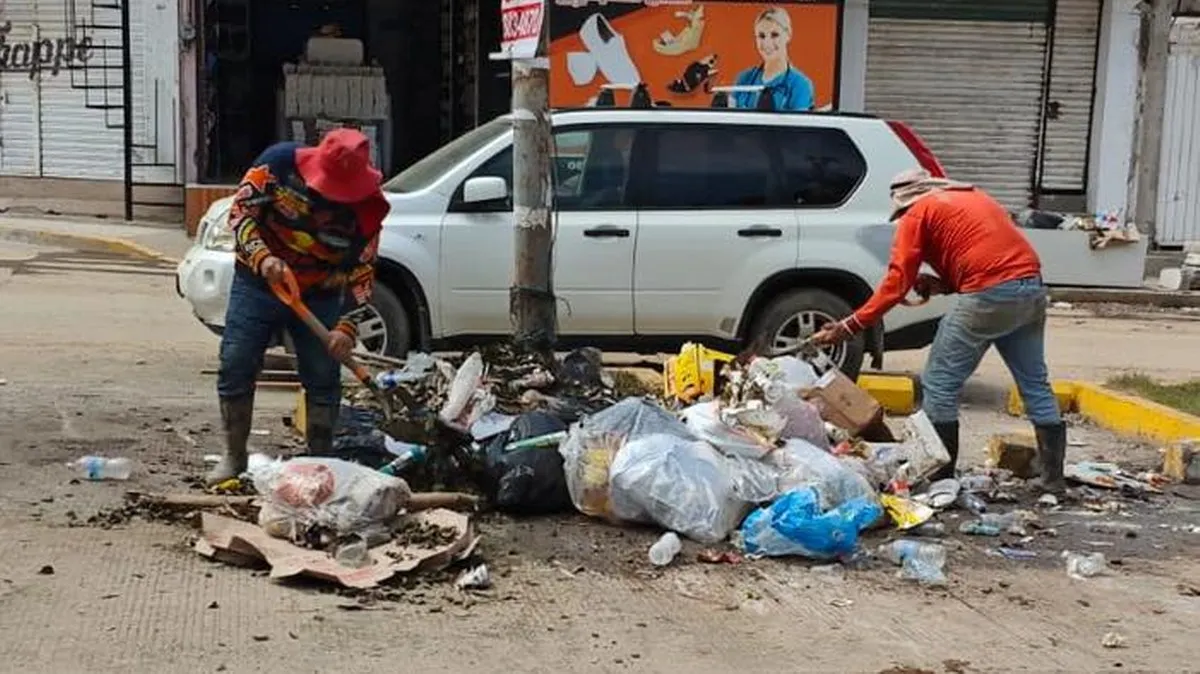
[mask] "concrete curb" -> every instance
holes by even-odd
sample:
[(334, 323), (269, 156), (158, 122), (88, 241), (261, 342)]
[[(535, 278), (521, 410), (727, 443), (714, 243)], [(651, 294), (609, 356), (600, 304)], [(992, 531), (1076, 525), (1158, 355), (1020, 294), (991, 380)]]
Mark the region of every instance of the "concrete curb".
[(1048, 292), (1053, 302), (1066, 302), (1074, 304), (1119, 304), (1152, 306), (1160, 308), (1191, 308), (1200, 307), (1200, 292), (1178, 291), (1162, 291), (1143, 289), (1070, 288), (1058, 287), (1051, 287)]
[(139, 243), (122, 238), (22, 228), (16, 228), (0, 225), (0, 238), (23, 243), (96, 250), (131, 257), (154, 260), (173, 265), (179, 263), (178, 259)]
[[(1200, 418), (1139, 397), (1120, 393), (1094, 383), (1074, 381), (1057, 381), (1052, 383), (1061, 409), (1078, 413), (1102, 427), (1119, 434), (1155, 442), (1168, 443), (1200, 437)], [(1020, 415), (1023, 411), (1023, 405), (1015, 385), (1010, 391), (1007, 407), (1009, 414)]]

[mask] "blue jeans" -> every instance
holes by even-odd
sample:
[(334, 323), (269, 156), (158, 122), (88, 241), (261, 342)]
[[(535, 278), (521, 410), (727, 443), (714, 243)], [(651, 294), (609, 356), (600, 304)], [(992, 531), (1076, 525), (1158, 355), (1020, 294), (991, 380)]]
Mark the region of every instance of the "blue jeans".
[[(264, 281), (239, 264), (231, 288), (219, 353), (218, 393), (222, 400), (241, 397), (254, 393), (256, 379), (262, 367), (265, 352), (274, 336), (284, 329), (290, 333), (296, 354), (299, 377), (306, 392), (307, 400), (316, 405), (338, 406), (341, 395), (341, 380), (340, 365), (328, 352), (325, 346), (290, 308), (277, 298)], [(342, 313), (343, 293), (326, 291), (305, 295), (304, 302), (318, 319), (329, 328), (335, 325)]]
[(1017, 384), (1029, 420), (1036, 425), (1051, 425), (1061, 422), (1060, 412), (1049, 381), (1044, 349), (1044, 336), (1048, 295), (1040, 278), (1028, 278), (1001, 283), (985, 290), (960, 296), (955, 306), (940, 322), (923, 376), (923, 409), (933, 423), (957, 422), (959, 399), (966, 380), (974, 373), (987, 349), (994, 344)]

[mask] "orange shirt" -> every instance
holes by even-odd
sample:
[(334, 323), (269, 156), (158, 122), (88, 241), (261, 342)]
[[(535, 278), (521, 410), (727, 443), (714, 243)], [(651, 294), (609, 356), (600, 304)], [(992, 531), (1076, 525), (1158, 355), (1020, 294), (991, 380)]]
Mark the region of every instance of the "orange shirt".
[(872, 296), (850, 319), (851, 328), (862, 329), (873, 324), (904, 298), (913, 287), (922, 262), (929, 264), (953, 293), (977, 292), (1007, 281), (1040, 276), (1040, 261), (1035, 251), (1004, 208), (984, 191), (977, 189), (950, 189), (930, 194), (918, 199), (898, 221), (886, 277)]

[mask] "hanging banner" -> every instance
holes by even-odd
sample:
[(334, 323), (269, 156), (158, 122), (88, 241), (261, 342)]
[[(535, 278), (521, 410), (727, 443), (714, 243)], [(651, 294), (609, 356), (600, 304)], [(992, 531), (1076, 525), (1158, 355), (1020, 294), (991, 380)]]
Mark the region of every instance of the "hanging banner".
[(500, 52), (505, 57), (513, 59), (531, 59), (536, 56), (544, 18), (545, 4), (544, 0), (501, 0), (501, 10), (502, 36)]
[[(644, 83), (655, 103), (691, 108), (711, 106), (713, 87), (735, 86), (739, 89), (729, 95), (731, 107), (756, 107), (761, 92), (756, 87), (768, 86), (776, 110), (828, 109), (836, 103), (841, 2), (826, 0), (781, 0), (769, 3), (722, 0), (551, 0), (554, 4), (550, 10), (551, 106), (576, 107), (592, 105), (604, 84), (628, 86)], [(618, 104), (628, 100), (618, 93)]]

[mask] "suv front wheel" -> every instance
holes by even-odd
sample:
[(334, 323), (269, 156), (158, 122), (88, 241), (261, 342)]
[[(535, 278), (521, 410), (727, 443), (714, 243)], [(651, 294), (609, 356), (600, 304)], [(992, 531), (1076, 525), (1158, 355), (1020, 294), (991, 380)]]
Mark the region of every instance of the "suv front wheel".
[[(811, 335), (828, 323), (839, 320), (851, 314), (854, 309), (841, 298), (827, 291), (816, 289), (802, 289), (786, 292), (770, 302), (754, 321), (750, 336), (751, 342), (763, 345), (768, 353), (797, 345), (801, 340)], [(864, 335), (860, 333), (853, 338), (825, 352), (850, 379), (857, 379), (863, 361), (866, 343)]]

